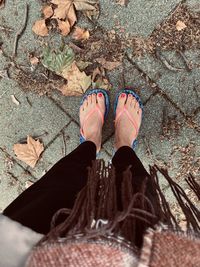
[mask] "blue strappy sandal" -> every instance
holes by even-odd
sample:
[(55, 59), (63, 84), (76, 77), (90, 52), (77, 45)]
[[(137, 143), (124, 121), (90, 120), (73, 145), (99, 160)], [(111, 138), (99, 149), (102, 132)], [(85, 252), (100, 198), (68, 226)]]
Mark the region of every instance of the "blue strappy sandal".
[(98, 111), (102, 119), (102, 124), (103, 124), (108, 115), (110, 107), (110, 103), (108, 91), (107, 91), (103, 89), (89, 89), (91, 90), (87, 90), (82, 99), (80, 105), (81, 106), (86, 98), (90, 95), (95, 94), (102, 93), (104, 97), (105, 101), (105, 112), (103, 115), (97, 105), (88, 115), (85, 119), (82, 126), (81, 125), (80, 134), (80, 143), (82, 143), (86, 141), (86, 138), (84, 137), (83, 130), (83, 126), (85, 122), (90, 117), (93, 112)]
[[(136, 99), (139, 104), (139, 105), (142, 110), (142, 117), (143, 115), (143, 108), (144, 108), (140, 98), (132, 89), (123, 89), (121, 90), (120, 90), (117, 94), (115, 98), (114, 107), (114, 115), (116, 118), (116, 112), (119, 96), (123, 93), (127, 94), (125, 95), (131, 94)], [(135, 139), (132, 144), (132, 149), (134, 150), (136, 147), (138, 142), (137, 139)], [(122, 113), (118, 115), (118, 117), (115, 122), (116, 124), (116, 122), (122, 114), (124, 112), (126, 112), (128, 116), (130, 116), (128, 112), (127, 111), (123, 109), (121, 112)], [(135, 125), (135, 124), (133, 120), (131, 117), (129, 117), (131, 121), (132, 122), (134, 127), (135, 127), (138, 133), (139, 130)]]

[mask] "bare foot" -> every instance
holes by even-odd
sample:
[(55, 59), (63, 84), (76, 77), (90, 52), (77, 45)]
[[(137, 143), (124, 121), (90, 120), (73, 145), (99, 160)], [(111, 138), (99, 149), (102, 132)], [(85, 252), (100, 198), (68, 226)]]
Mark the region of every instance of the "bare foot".
[[(116, 111), (115, 128), (116, 128), (115, 133), (115, 148), (117, 149), (123, 146), (127, 146), (132, 147), (133, 142), (137, 137), (139, 129), (141, 124), (142, 114), (142, 110), (139, 105), (138, 101), (130, 94), (121, 93), (119, 97)], [(124, 110), (120, 116), (121, 111), (125, 108), (126, 112)]]
[[(84, 136), (87, 141), (91, 141), (94, 142), (97, 148), (97, 152), (100, 150), (101, 146), (101, 139), (102, 133), (103, 119), (105, 111), (105, 99), (103, 94), (102, 93), (94, 94), (96, 93), (89, 95), (88, 96), (84, 101), (80, 108), (80, 125)], [(100, 114), (101, 111), (102, 117)]]

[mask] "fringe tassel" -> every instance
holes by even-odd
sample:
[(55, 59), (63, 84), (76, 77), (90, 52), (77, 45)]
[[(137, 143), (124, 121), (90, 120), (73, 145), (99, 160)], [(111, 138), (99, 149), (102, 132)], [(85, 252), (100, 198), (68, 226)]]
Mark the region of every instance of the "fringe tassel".
[[(186, 219), (187, 223), (187, 232), (189, 232), (193, 231), (197, 233), (200, 232), (200, 211), (198, 210), (187, 196), (183, 189), (176, 183), (170, 177), (167, 171), (167, 170), (160, 168), (156, 165), (154, 165), (154, 166), (150, 168), (151, 172), (156, 179), (156, 188), (159, 195), (162, 200), (163, 216), (166, 220), (166, 223), (164, 220), (164, 222), (173, 227), (177, 230), (181, 230), (179, 226), (178, 227), (178, 223), (170, 210), (169, 206), (161, 190), (159, 185), (157, 172), (158, 172), (163, 175), (169, 184), (172, 191)], [(190, 174), (189, 182), (189, 186), (191, 184), (192, 188), (197, 195), (198, 199), (200, 196), (200, 186)]]
[[(93, 162), (92, 167), (88, 169), (88, 183), (78, 194), (76, 201), (72, 210), (66, 209), (59, 210), (53, 217), (51, 225), (51, 230), (39, 243), (39, 245), (48, 241), (57, 240), (61, 238), (68, 240), (79, 238), (79, 240), (87, 240), (101, 237), (106, 238), (109, 236), (119, 237), (126, 242), (130, 242), (133, 248), (135, 247), (138, 231), (138, 223), (140, 229), (143, 228), (142, 232), (149, 227), (152, 228), (159, 222), (167, 225), (172, 229), (179, 231), (181, 230), (160, 187), (159, 182), (158, 173), (162, 174), (170, 185), (171, 189), (177, 200), (187, 220), (187, 231), (193, 231), (200, 232), (200, 212), (192, 203), (184, 192), (182, 188), (171, 179), (166, 170), (160, 168), (156, 165), (150, 168), (150, 176), (145, 179), (139, 192), (134, 194), (132, 186), (132, 174), (130, 170), (130, 165), (124, 173), (121, 188), (121, 195), (122, 211), (118, 209), (118, 202), (119, 194), (116, 187), (115, 174), (115, 168), (111, 165), (105, 166), (104, 160), (97, 160)], [(147, 181), (150, 178), (155, 192), (155, 200), (154, 204), (145, 196)], [(190, 176), (187, 181), (193, 191), (200, 197), (200, 187), (196, 182), (194, 177)], [(63, 222), (57, 225), (58, 216), (65, 214), (66, 218)]]

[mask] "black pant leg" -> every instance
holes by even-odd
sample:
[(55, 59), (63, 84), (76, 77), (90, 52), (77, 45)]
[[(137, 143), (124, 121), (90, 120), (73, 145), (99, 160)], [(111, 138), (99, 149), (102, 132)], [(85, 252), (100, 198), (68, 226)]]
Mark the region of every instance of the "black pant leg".
[(54, 213), (61, 208), (67, 208), (71, 209), (73, 206), (78, 192), (86, 185), (87, 179), (87, 167), (91, 166), (92, 162), (96, 157), (96, 147), (94, 143), (88, 141), (82, 144), (72, 152), (57, 163), (38, 181), (26, 190), (18, 197), (4, 210), (3, 214), (40, 233), (46, 234), (49, 230), (51, 220)]
[[(121, 200), (120, 195), (121, 197), (121, 185), (123, 177), (123, 172), (131, 165), (132, 181), (133, 193), (135, 194), (141, 191), (144, 181), (146, 181), (146, 185), (145, 196), (150, 200), (152, 205), (156, 213), (157, 205), (157, 199), (155, 196), (156, 192), (153, 186), (151, 178), (147, 171), (145, 169), (143, 165), (135, 153), (130, 147), (126, 146), (125, 146), (118, 149), (113, 158), (112, 163), (114, 165), (116, 172), (116, 180), (117, 192), (118, 200), (117, 198), (119, 210), (120, 209), (122, 209)], [(140, 221), (136, 221), (136, 228), (135, 226), (136, 231), (135, 234), (136, 238), (135, 245), (141, 248), (143, 240), (143, 236), (145, 231), (149, 225), (145, 224)]]

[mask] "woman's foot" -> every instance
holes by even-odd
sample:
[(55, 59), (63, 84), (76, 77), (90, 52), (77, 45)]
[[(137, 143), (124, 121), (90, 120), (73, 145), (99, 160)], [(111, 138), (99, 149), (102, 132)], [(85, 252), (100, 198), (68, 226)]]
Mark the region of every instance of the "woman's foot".
[(137, 137), (139, 129), (141, 124), (142, 116), (142, 110), (138, 102), (133, 95), (124, 93), (123, 93), (119, 95), (118, 102), (116, 110), (115, 127), (115, 148), (118, 149), (123, 146), (127, 146), (132, 147), (133, 142)]
[(103, 94), (102, 93), (94, 94), (88, 95), (87, 98), (86, 98), (80, 108), (80, 119), (81, 133), (87, 141), (91, 141), (95, 144), (97, 148), (97, 152), (100, 150), (101, 146), (102, 128), (104, 120), (105, 106), (105, 99)]

